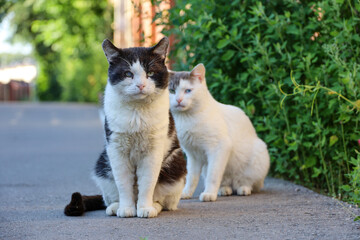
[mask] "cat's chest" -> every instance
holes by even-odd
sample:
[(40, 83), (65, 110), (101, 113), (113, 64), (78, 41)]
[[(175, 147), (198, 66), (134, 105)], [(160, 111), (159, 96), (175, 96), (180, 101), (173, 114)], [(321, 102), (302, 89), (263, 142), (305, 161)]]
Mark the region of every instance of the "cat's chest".
[(126, 109), (122, 109), (118, 111), (110, 111), (110, 113), (106, 115), (109, 119), (109, 125), (111, 130), (117, 132), (129, 132), (127, 131), (136, 132), (143, 131), (149, 128), (149, 124), (152, 124), (148, 121), (150, 120), (149, 115), (145, 113), (140, 111), (136, 111), (134, 110), (130, 111)]
[(224, 137), (227, 137), (227, 128), (222, 118), (215, 118), (210, 116), (208, 117), (200, 115), (189, 117), (176, 116), (175, 123), (179, 140), (182, 146), (188, 149), (190, 148), (199, 150), (200, 151), (206, 151), (210, 147), (215, 147), (221, 142)]
[(203, 141), (200, 140), (203, 139), (207, 136), (206, 135), (203, 130), (203, 126), (201, 126), (200, 122), (195, 119), (189, 119), (175, 118), (175, 124), (177, 132), (178, 137), (181, 144), (183, 146), (187, 148), (192, 147), (201, 148)]
[(129, 157), (131, 159), (140, 159), (144, 157), (147, 153), (152, 151), (154, 146), (153, 144), (155, 135), (148, 132), (127, 133), (113, 132), (110, 139), (110, 143), (114, 146), (116, 146), (117, 150), (122, 154)]
[(146, 109), (134, 109), (120, 108), (118, 109), (108, 109), (105, 112), (109, 127), (110, 130), (114, 132), (125, 133), (151, 132), (161, 128), (166, 125), (166, 121), (157, 121), (159, 115), (164, 115), (166, 120), (166, 114), (159, 114), (156, 112), (152, 112)]

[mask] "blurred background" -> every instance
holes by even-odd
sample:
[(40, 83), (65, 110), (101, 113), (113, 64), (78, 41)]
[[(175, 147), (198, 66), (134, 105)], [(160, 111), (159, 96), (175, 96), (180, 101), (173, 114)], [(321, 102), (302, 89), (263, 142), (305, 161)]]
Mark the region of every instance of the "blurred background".
[(205, 64), (207, 71), (207, 80), (210, 91), (218, 101), (241, 107), (252, 120), (260, 137), (268, 144), (272, 162), (270, 175), (302, 184), (315, 190), (356, 204), (360, 202), (360, 0), (331, 0), (315, 1), (293, 0), (276, 1), (210, 0), (201, 1), (193, 0), (160, 1), (154, 0), (99, 0), (95, 1), (75, 0), (0, 0), (0, 101), (41, 101), (98, 102), (106, 83), (107, 63), (101, 48), (101, 42), (106, 38), (113, 40), (118, 47), (149, 46), (155, 43), (164, 35), (170, 37), (171, 43), (168, 65), (172, 70), (189, 70), (200, 62)]
[(5, 101), (26, 100), (57, 101), (97, 102), (106, 84), (107, 63), (101, 48), (102, 41), (106, 38), (110, 39), (119, 47), (144, 46), (151, 46), (164, 36), (161, 33), (163, 27), (153, 20), (157, 11), (165, 11), (171, 7), (172, 1), (166, 1), (155, 4), (150, 1), (134, 0), (102, 0), (96, 1), (74, 0), (57, 0), (53, 1), (33, 0), (18, 1), (14, 0), (1, 0), (0, 29), (0, 100)]

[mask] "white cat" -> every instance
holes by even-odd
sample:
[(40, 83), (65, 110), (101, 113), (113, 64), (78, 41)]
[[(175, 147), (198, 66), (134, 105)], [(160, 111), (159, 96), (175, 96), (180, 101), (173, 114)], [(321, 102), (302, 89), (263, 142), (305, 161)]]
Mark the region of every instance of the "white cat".
[(168, 72), (164, 62), (169, 42), (167, 38), (163, 38), (156, 46), (149, 48), (140, 47), (136, 48), (118, 49), (108, 40), (103, 41), (103, 48), (109, 63), (109, 77), (105, 92), (104, 105), (106, 141), (106, 147), (96, 163), (94, 178), (97, 184), (102, 189), (102, 195), (107, 214), (122, 217), (155, 217), (163, 209), (173, 210), (177, 208), (185, 182), (186, 170), (186, 164), (177, 138), (173, 119), (169, 109)]
[(170, 105), (181, 146), (187, 155), (187, 168), (188, 172), (186, 184), (182, 194), (182, 199), (191, 198), (196, 188), (201, 172), (204, 179), (205, 189), (200, 196), (200, 201), (215, 201), (218, 195), (231, 195), (235, 190), (238, 195), (250, 195), (252, 191), (259, 191), (263, 186), (264, 179), (268, 173), (270, 162), (266, 144), (258, 137), (250, 120), (241, 109), (234, 106), (221, 104), (214, 99), (208, 90), (205, 78), (205, 68), (203, 64), (199, 64), (190, 72), (170, 72)]

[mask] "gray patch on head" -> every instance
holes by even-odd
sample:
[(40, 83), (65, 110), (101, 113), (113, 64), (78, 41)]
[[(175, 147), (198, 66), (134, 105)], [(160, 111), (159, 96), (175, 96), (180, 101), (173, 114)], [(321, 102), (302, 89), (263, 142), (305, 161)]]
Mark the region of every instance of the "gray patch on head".
[(169, 73), (170, 77), (169, 89), (175, 89), (179, 86), (180, 82), (181, 79), (185, 80), (189, 80), (189, 81), (193, 80), (191, 78), (190, 72), (184, 72), (186, 71), (180, 72), (176, 72), (174, 71)]

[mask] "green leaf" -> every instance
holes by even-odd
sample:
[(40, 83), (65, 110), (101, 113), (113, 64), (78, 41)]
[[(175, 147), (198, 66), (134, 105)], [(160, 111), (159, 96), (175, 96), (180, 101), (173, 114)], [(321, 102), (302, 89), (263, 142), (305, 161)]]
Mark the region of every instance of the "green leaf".
[(348, 185), (345, 185), (341, 186), (341, 188), (342, 189), (347, 192), (351, 191), (351, 187)]
[(330, 35), (334, 37), (336, 37), (339, 33), (339, 32), (335, 30), (331, 32), (330, 31)]
[(231, 36), (236, 37), (238, 33), (237, 29), (235, 26), (231, 31)]
[(230, 60), (233, 56), (234, 56), (235, 52), (234, 50), (227, 50), (225, 54), (222, 55), (221, 60), (226, 61)]
[(338, 140), (338, 137), (336, 135), (332, 135), (330, 138), (329, 145), (330, 147), (334, 145)]
[(219, 41), (217, 45), (217, 48), (220, 49), (221, 49), (227, 46), (230, 42), (230, 40), (228, 39), (223, 39)]
[(353, 40), (354, 40), (358, 42), (360, 42), (360, 36), (356, 34), (355, 34), (352, 36)]
[(311, 177), (314, 178), (318, 177), (322, 172), (322, 170), (318, 168), (314, 167), (313, 170), (314, 172)]
[(305, 164), (306, 168), (308, 168), (313, 167), (316, 163), (316, 158), (314, 157), (308, 157), (307, 159), (306, 157)]
[(285, 11), (285, 16), (286, 18), (290, 18), (291, 14), (289, 11)]

